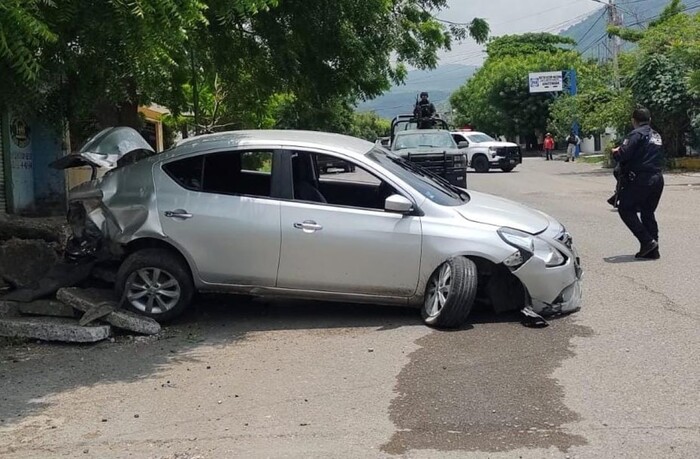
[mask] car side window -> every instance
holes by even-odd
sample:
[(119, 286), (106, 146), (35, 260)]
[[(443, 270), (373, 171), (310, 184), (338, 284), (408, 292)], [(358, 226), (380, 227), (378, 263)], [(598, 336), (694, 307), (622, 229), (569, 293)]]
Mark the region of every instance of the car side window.
[(460, 142), (464, 142), (468, 140), (463, 136), (459, 134), (454, 134), (452, 135), (455, 142), (456, 143), (459, 145)]
[(168, 163), (163, 166), (163, 170), (177, 183), (184, 188), (195, 191), (202, 191), (203, 156), (195, 156)]
[[(380, 210), (384, 210), (386, 198), (397, 192), (393, 187), (357, 164), (335, 156), (315, 153), (298, 152), (292, 160), (294, 196), (295, 200), (314, 202), (323, 204)], [(314, 170), (319, 172), (314, 175)]]
[(207, 193), (241, 195), (264, 197), (270, 197), (272, 161), (272, 151), (245, 151), (221, 152), (187, 158), (169, 163), (163, 166), (164, 171), (181, 186), (188, 189)]

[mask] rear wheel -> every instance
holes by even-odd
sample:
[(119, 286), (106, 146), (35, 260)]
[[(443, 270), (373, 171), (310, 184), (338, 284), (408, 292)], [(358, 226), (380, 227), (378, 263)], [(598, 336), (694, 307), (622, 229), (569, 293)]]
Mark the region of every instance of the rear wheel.
[(461, 326), (466, 320), (470, 312), (476, 296), (477, 286), (477, 269), (475, 263), (471, 260), (462, 256), (452, 258), (441, 265), (430, 278), (426, 289), (422, 315), (426, 324), (430, 326), (446, 328), (455, 328)]
[(128, 256), (119, 269), (117, 276), (115, 288), (119, 298), (124, 297), (124, 306), (134, 312), (161, 321), (167, 321), (179, 315), (190, 305), (194, 292), (193, 282), (187, 265), (178, 257), (166, 249), (143, 249)]
[(511, 172), (514, 168), (516, 166), (512, 166), (508, 165), (510, 166), (502, 166), (501, 169), (504, 172)]
[(472, 167), (475, 171), (480, 173), (484, 173), (489, 171), (490, 165), (487, 157), (483, 155), (478, 155), (472, 159)]

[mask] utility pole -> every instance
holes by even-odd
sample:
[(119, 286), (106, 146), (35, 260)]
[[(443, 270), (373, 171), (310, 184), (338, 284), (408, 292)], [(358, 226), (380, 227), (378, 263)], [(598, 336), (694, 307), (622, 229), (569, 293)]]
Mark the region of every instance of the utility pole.
[[(619, 36), (609, 35), (609, 39), (613, 63), (614, 85), (616, 89), (620, 89), (619, 64), (618, 58), (621, 48), (621, 40)], [(614, 0), (609, 0), (608, 7), (609, 25), (618, 26), (618, 27), (623, 25), (622, 17), (617, 8)]]
[[(618, 59), (621, 49), (621, 41), (620, 37), (608, 34), (608, 49), (612, 55), (614, 79), (614, 86), (617, 90), (620, 88), (619, 65)], [(614, 0), (609, 0), (606, 4), (604, 0), (593, 0), (591, 1), (605, 5), (608, 15), (608, 26), (623, 26), (623, 21), (622, 14), (620, 13)]]

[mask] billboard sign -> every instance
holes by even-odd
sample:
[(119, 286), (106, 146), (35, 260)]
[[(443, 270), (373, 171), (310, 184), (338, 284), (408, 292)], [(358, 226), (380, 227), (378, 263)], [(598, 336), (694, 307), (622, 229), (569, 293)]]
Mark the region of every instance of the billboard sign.
[(529, 73), (529, 92), (532, 93), (555, 92), (559, 92), (563, 91), (563, 72), (559, 71), (552, 72), (547, 72)]

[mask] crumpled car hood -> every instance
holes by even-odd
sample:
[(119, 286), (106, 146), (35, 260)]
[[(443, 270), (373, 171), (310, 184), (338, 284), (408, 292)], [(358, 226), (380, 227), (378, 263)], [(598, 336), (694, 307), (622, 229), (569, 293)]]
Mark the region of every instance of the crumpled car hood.
[(121, 160), (130, 154), (138, 154), (138, 158), (151, 155), (155, 153), (153, 149), (134, 128), (127, 127), (111, 127), (103, 130), (89, 139), (79, 152), (67, 155), (51, 163), (51, 167), (58, 169), (64, 169), (85, 166), (93, 166), (97, 168), (112, 169), (122, 164)]
[(508, 227), (532, 234), (537, 234), (543, 231), (548, 227), (550, 219), (543, 213), (513, 201), (491, 195), (469, 190), (470, 201), (464, 205), (457, 207), (457, 212), (468, 220), (479, 223), (483, 223), (501, 227)]

